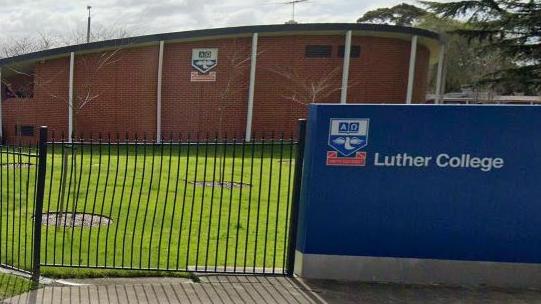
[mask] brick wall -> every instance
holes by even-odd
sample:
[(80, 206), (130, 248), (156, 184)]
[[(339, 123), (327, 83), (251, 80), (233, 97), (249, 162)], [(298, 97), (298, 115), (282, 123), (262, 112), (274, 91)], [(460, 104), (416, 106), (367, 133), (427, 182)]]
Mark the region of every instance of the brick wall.
[[(179, 132), (186, 133), (192, 131), (200, 132), (203, 137), (207, 133), (212, 136), (221, 129), (219, 136), (239, 136), (245, 131), (246, 107), (248, 92), (251, 46), (251, 38), (238, 38), (236, 39), (170, 44), (166, 44), (164, 51), (162, 99), (162, 132), (166, 138), (173, 132), (177, 137)], [(191, 70), (192, 48), (207, 48), (219, 48), (218, 65), (214, 70), (217, 74), (217, 82), (191, 82), (190, 76)]]
[(74, 100), (75, 108), (74, 129), (77, 134), (83, 134), (86, 138), (91, 134), (96, 138), (100, 133), (104, 136), (109, 133), (114, 137), (142, 137), (146, 134), (151, 139), (156, 130), (156, 103), (158, 60), (159, 46), (140, 48), (118, 49), (96, 54), (76, 57), (74, 81)]
[[(251, 48), (251, 37), (165, 44), (163, 70), (162, 99), (162, 133), (165, 138), (174, 135), (200, 132), (200, 136), (243, 136), (246, 121)], [(290, 36), (260, 37), (259, 42), (254, 104), (253, 131), (259, 136), (269, 132), (292, 134), (296, 129), (296, 120), (306, 115), (307, 104), (313, 101), (331, 103), (339, 102), (343, 60), (338, 54), (338, 47), (344, 44), (344, 36)], [(75, 111), (75, 130), (87, 137), (109, 134), (124, 136), (154, 138), (156, 131), (156, 101), (159, 46), (126, 48), (76, 56), (74, 81)], [(352, 44), (361, 46), (360, 58), (351, 58), (348, 103), (404, 103), (406, 93), (410, 47), (410, 42), (398, 39), (371, 37), (353, 37)], [(16, 124), (35, 125), (48, 125), (56, 134), (67, 133), (69, 57), (37, 63), (34, 68), (35, 80), (33, 99), (6, 99), (3, 104), (4, 129), (8, 140), (14, 141)], [(214, 70), (217, 74), (217, 82), (190, 82), (192, 48), (214, 47), (219, 49), (218, 65)], [(414, 89), (414, 102), (423, 103), (427, 86), (429, 50), (419, 44)], [(305, 58), (305, 45), (332, 45), (331, 58)]]
[[(28, 141), (36, 141), (38, 137), (38, 127), (42, 125), (47, 125), (51, 132), (51, 136), (54, 132), (58, 136), (67, 132), (68, 108), (67, 102), (68, 94), (69, 64), (69, 59), (65, 58), (37, 63), (34, 67), (34, 77), (33, 81), (34, 91), (33, 98), (11, 98), (3, 100), (2, 107), (4, 138), (9, 142), (16, 142), (17, 140)], [(27, 125), (35, 127), (34, 133), (35, 137), (27, 137), (17, 138), (15, 131), (15, 125)]]
[[(270, 131), (292, 133), (296, 130), (296, 119), (306, 117), (307, 105), (313, 100), (317, 102), (339, 102), (343, 59), (337, 57), (337, 46), (343, 43), (343, 36), (290, 36), (288, 37), (264, 37), (260, 39), (258, 48), (260, 53), (257, 64), (256, 82), (254, 102), (253, 130), (256, 134)], [(305, 58), (305, 45), (332, 45), (331, 58)], [(320, 92), (315, 94), (312, 89), (313, 85)]]

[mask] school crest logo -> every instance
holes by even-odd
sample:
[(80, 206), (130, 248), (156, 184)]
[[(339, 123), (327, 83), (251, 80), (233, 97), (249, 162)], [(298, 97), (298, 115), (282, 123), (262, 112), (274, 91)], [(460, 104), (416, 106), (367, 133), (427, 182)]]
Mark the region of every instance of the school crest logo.
[(330, 120), (328, 144), (334, 151), (327, 151), (327, 165), (332, 166), (365, 166), (366, 162), (366, 152), (359, 151), (368, 145), (368, 141), (369, 119), (365, 118), (359, 119), (330, 119)]
[(201, 73), (206, 74), (217, 66), (218, 60), (218, 48), (197, 48), (192, 50), (192, 67)]

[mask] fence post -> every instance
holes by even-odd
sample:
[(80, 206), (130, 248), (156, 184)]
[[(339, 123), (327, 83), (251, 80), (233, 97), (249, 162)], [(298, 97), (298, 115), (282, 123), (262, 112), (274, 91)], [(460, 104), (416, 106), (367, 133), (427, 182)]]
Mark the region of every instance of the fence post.
[(298, 119), (298, 130), (299, 136), (295, 159), (294, 178), (293, 185), (292, 202), (288, 235), (287, 262), (287, 276), (293, 276), (294, 272), (295, 254), (297, 239), (298, 217), (300, 200), (302, 179), (304, 155), (306, 131), (306, 119)]
[(41, 239), (42, 214), (44, 195), (45, 180), (46, 174), (47, 146), (48, 130), (46, 126), (41, 126), (39, 134), (39, 158), (38, 169), (36, 197), (34, 213), (34, 229), (33, 252), (33, 260), (32, 279), (35, 283), (39, 283), (40, 273)]

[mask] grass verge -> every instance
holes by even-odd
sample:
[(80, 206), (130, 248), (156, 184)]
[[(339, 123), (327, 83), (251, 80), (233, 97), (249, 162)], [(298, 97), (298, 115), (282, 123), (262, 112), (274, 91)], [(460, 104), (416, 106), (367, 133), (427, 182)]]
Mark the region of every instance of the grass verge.
[(41, 275), (46, 277), (56, 279), (77, 279), (100, 278), (117, 278), (140, 277), (166, 277), (185, 278), (194, 280), (197, 277), (193, 274), (188, 272), (154, 271), (142, 271), (132, 270), (128, 271), (124, 270), (104, 269), (85, 269), (61, 267), (42, 267)]
[(30, 280), (15, 276), (7, 274), (0, 273), (0, 301), (32, 290), (34, 284)]

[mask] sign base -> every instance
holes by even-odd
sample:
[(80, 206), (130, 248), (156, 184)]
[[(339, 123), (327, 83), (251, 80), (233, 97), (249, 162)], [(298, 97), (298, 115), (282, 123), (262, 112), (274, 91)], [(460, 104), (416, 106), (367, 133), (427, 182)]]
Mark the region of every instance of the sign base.
[(216, 81), (216, 72), (210, 72), (207, 74), (201, 74), (200, 72), (196, 71), (192, 71), (191, 74), (191, 82), (212, 82)]

